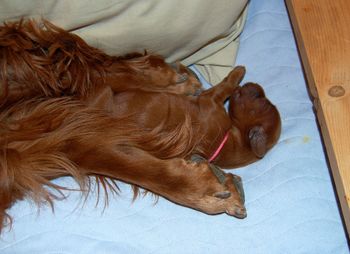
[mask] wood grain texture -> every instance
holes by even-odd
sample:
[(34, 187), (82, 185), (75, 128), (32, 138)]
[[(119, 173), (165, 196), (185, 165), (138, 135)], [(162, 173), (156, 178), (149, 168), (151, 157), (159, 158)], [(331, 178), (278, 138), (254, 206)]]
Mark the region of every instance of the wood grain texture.
[(286, 0), (288, 9), (294, 30), (313, 101), (316, 110), (328, 156), (336, 188), (348, 234), (350, 233), (350, 120), (350, 0)]

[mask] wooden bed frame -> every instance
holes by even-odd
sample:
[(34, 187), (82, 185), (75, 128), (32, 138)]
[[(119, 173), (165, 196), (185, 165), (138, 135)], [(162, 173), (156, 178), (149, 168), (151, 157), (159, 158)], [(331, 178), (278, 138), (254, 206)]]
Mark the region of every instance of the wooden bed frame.
[(291, 20), (308, 84), (326, 149), (330, 166), (342, 212), (345, 225), (349, 238), (350, 230), (350, 111), (350, 0), (285, 0)]

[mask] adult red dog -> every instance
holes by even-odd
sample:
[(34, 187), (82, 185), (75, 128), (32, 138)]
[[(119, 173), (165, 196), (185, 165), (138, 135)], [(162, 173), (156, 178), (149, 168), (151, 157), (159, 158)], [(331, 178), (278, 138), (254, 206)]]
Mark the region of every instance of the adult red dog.
[[(253, 162), (262, 157), (276, 143), (280, 133), (281, 123), (278, 111), (269, 101), (259, 85), (251, 83), (239, 86), (245, 72), (244, 67), (237, 67), (218, 85), (199, 94), (200, 85), (192, 73), (179, 64), (169, 66), (160, 56), (135, 54), (122, 57), (109, 56), (95, 48), (90, 47), (79, 37), (45, 22), (41, 25), (31, 21), (6, 24), (0, 28), (0, 91), (1, 100), (0, 115), (0, 222), (10, 218), (5, 211), (17, 200), (30, 196), (37, 202), (52, 201), (55, 197), (47, 186), (60, 191), (65, 188), (53, 184), (50, 180), (67, 175), (74, 177), (80, 185), (81, 189), (85, 191), (92, 176), (106, 188), (113, 187), (106, 179), (110, 178), (120, 180), (148, 190), (179, 204), (210, 214), (226, 213), (241, 218), (246, 216), (242, 185), (239, 177), (222, 171), (217, 166), (228, 168), (236, 167)], [(224, 102), (230, 100), (230, 114), (225, 111)]]

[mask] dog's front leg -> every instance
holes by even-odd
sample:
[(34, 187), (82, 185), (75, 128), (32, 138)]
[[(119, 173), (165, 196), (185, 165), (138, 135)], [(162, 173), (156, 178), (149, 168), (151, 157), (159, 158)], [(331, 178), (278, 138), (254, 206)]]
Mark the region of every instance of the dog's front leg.
[(226, 213), (240, 218), (246, 217), (245, 208), (237, 187), (233, 183), (233, 175), (221, 172), (225, 179), (219, 179), (215, 173), (207, 162), (193, 162), (178, 158), (164, 160), (156, 158), (149, 153), (140, 149), (133, 147), (118, 147), (112, 150), (104, 149), (99, 149), (91, 154), (85, 154), (84, 157), (76, 161), (80, 166), (88, 170), (88, 174), (102, 175), (116, 179), (142, 187), (154, 193), (162, 196), (176, 203), (210, 214)]

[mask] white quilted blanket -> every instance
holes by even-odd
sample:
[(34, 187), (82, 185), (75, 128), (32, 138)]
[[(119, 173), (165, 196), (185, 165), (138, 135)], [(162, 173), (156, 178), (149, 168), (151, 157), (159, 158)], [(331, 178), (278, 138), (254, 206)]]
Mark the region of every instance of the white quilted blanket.
[[(283, 130), (279, 143), (263, 160), (241, 169), (237, 169), (235, 173), (243, 177), (248, 215), (247, 219), (239, 220), (226, 215), (210, 216), (174, 204), (161, 197), (155, 206), (151, 195), (131, 203), (132, 195), (129, 186), (120, 184), (122, 191), (121, 195), (111, 199), (108, 207), (104, 211), (102, 202), (95, 207), (95, 198), (93, 194), (82, 208), (79, 193), (70, 193), (68, 200), (56, 202), (55, 213), (45, 206), (37, 213), (35, 206), (26, 201), (18, 202), (10, 211), (14, 218), (12, 231), (5, 231), (0, 240), (0, 254), (42, 254), (90, 254), (181, 253), (243, 253), (247, 254), (316, 253), (349, 253), (343, 228), (312, 107), (307, 91), (293, 36), (283, 0), (253, 0), (250, 5), (248, 18), (241, 42), (237, 63), (247, 67), (246, 81), (258, 82), (264, 87), (268, 96), (281, 112)], [(75, 185), (70, 178), (63, 178), (56, 181), (70, 185)]]

